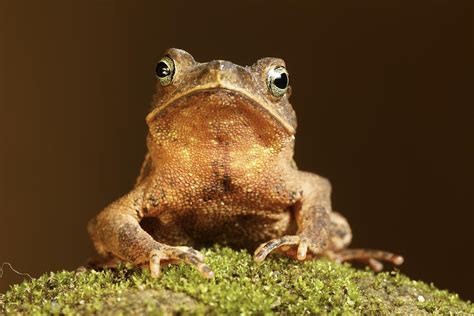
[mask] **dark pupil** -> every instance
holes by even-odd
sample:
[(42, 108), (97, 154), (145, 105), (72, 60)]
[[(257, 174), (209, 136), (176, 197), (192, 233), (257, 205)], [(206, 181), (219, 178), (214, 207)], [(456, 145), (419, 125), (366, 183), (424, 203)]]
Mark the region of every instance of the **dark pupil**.
[(171, 72), (169, 67), (166, 63), (161, 61), (162, 62), (159, 62), (157, 66), (156, 71), (158, 77), (163, 78), (169, 76)]
[(284, 89), (287, 87), (288, 83), (288, 78), (286, 73), (280, 73), (279, 76), (274, 79), (274, 85), (280, 89)]

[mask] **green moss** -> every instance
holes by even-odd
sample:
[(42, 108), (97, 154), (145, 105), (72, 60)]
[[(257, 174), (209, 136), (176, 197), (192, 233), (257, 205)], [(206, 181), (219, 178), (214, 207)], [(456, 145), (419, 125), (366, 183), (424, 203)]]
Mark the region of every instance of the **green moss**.
[(458, 296), (418, 281), (414, 281), (397, 272), (387, 272), (376, 274), (323, 260), (300, 263), (284, 258), (273, 256), (260, 265), (256, 264), (247, 252), (217, 247), (203, 251), (216, 276), (211, 280), (205, 280), (192, 268), (186, 265), (175, 265), (164, 268), (161, 279), (152, 279), (148, 271), (124, 266), (117, 269), (98, 271), (71, 272), (67, 271), (46, 274), (34, 280), (15, 285), (5, 294), (0, 297), (0, 313), (70, 314), (99, 312), (107, 314), (121, 314), (138, 313), (165, 314), (181, 312), (196, 314), (253, 314), (279, 314), (342, 313), (351, 314), (356, 312), (409, 313), (474, 314), (474, 304), (460, 300)]

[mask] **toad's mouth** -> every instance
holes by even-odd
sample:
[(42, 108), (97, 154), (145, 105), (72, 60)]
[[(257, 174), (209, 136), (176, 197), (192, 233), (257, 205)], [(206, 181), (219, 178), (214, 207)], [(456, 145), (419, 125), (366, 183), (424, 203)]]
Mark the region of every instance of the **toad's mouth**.
[(226, 107), (233, 108), (250, 108), (278, 124), (281, 127), (290, 135), (295, 135), (295, 128), (281, 117), (270, 102), (262, 98), (250, 95), (247, 91), (233, 88), (229, 88), (218, 86), (202, 87), (202, 86), (188, 90), (183, 93), (176, 93), (167, 98), (160, 100), (155, 108), (150, 112), (146, 118), (147, 123), (149, 124), (170, 110), (179, 108), (192, 106), (197, 107), (201, 107), (205, 110), (215, 110), (216, 107), (222, 108)]

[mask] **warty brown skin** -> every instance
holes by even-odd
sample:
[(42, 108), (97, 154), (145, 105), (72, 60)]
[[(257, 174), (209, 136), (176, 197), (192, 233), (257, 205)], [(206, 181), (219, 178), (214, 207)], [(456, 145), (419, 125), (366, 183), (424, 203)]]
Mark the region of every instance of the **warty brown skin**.
[(286, 66), (281, 59), (265, 58), (248, 67), (242, 67), (226, 61), (217, 60), (206, 63), (197, 63), (190, 54), (182, 50), (170, 49), (164, 55), (174, 64), (174, 72), (165, 78), (168, 82), (159, 80), (152, 110), (147, 117), (149, 132), (147, 139), (148, 152), (139, 177), (133, 190), (107, 207), (89, 222), (88, 231), (98, 252), (103, 256), (149, 266), (153, 276), (159, 275), (161, 263), (182, 261), (195, 266), (204, 277), (212, 277), (213, 272), (204, 262), (204, 256), (192, 248), (215, 243), (254, 249), (256, 262), (262, 262), (270, 252), (277, 251), (299, 260), (325, 256), (337, 261), (354, 260), (364, 261), (377, 271), (383, 268), (378, 259), (401, 265), (402, 258), (387, 252), (361, 249), (346, 249), (352, 237), (349, 225), (342, 215), (332, 211), (330, 197), (331, 187), (327, 180), (315, 174), (298, 170), (293, 159), (296, 119), (294, 111), (288, 100), (290, 89), (285, 87), (283, 96), (273, 94), (269, 77), (273, 68)]

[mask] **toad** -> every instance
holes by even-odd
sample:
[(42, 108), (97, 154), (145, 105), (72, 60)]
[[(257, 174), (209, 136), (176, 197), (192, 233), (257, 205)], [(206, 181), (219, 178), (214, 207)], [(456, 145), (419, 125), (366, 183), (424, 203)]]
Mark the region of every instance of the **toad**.
[(364, 262), (375, 270), (381, 270), (383, 260), (396, 265), (403, 263), (402, 257), (385, 251), (347, 248), (352, 238), (350, 226), (342, 215), (332, 210), (330, 197), (331, 187), (328, 180), (316, 174), (299, 170), (293, 160), (296, 123), (296, 116), (289, 99), (291, 92), (288, 72), (282, 59), (264, 57), (251, 66), (243, 67), (221, 59), (199, 64), (188, 52), (170, 48), (156, 66), (157, 85), (151, 111), (146, 118), (148, 129), (147, 143), (148, 151), (134, 188), (127, 194), (108, 206), (89, 222), (88, 231), (99, 254), (149, 268), (153, 277), (160, 275), (160, 264), (182, 262), (195, 266), (204, 277), (213, 277), (213, 272), (204, 260), (204, 256), (194, 248), (216, 243), (254, 250), (255, 262), (262, 262), (271, 252), (278, 252), (300, 261), (324, 256), (339, 262), (353, 260)]

